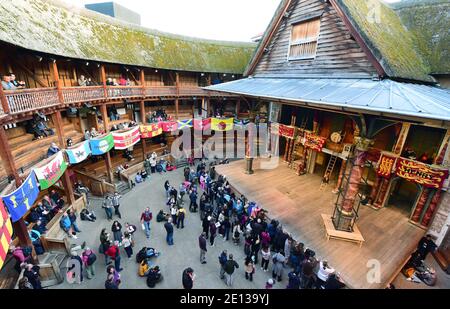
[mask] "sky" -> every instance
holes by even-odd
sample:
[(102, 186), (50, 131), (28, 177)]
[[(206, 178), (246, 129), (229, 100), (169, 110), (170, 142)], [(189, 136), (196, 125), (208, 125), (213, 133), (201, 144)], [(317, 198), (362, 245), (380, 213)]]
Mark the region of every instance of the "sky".
[[(263, 33), (270, 21), (281, 0), (115, 0), (115, 2), (132, 10), (141, 14), (141, 25), (145, 27), (178, 34), (209, 39), (232, 41), (251, 41), (251, 38)], [(92, 3), (107, 2), (108, 0), (97, 1), (95, 0), (63, 0), (66, 2), (81, 7), (88, 3)], [(383, 0), (387, 2), (396, 2), (400, 0)]]

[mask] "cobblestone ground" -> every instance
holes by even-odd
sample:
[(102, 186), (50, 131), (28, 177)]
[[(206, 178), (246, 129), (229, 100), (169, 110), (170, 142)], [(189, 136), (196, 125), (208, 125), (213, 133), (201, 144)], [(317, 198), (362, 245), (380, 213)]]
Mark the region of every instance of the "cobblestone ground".
[[(164, 188), (164, 182), (167, 180), (177, 188), (183, 179), (182, 170), (161, 174), (154, 174), (145, 182), (137, 185), (134, 189), (123, 196), (120, 209), (122, 216), (121, 220), (114, 216), (124, 227), (126, 222), (136, 225), (138, 229), (135, 234), (135, 242), (134, 253), (144, 246), (155, 248), (162, 253), (158, 258), (151, 258), (153, 262), (161, 268), (164, 280), (156, 285), (156, 288), (182, 288), (181, 278), (183, 270), (188, 267), (193, 268), (196, 275), (193, 289), (222, 289), (227, 287), (224, 281), (219, 278), (219, 266), (218, 257), (224, 249), (233, 254), (240, 267), (234, 274), (233, 289), (258, 289), (265, 288), (265, 283), (271, 276), (271, 263), (269, 267), (269, 272), (263, 272), (258, 264), (252, 282), (245, 280), (243, 240), (238, 247), (230, 241), (224, 241), (222, 237), (217, 236), (214, 248), (210, 246), (208, 241), (207, 264), (202, 265), (199, 260), (198, 237), (202, 231), (200, 218), (198, 213), (189, 213), (186, 196), (185, 199), (187, 212), (184, 229), (174, 229), (174, 246), (168, 246), (165, 241), (166, 233), (162, 223), (156, 222), (156, 214), (161, 208), (168, 213), (168, 208), (165, 204), (166, 200)], [(78, 221), (81, 232), (77, 240), (72, 240), (74, 244), (80, 244), (85, 240), (88, 247), (92, 248), (97, 255), (95, 278), (89, 280), (85, 278), (81, 284), (70, 284), (65, 281), (61, 284), (51, 288), (76, 289), (88, 288), (95, 289), (103, 289), (106, 278), (106, 268), (103, 255), (98, 253), (99, 237), (102, 228), (106, 228), (111, 231), (112, 221), (108, 222), (100, 200), (93, 199), (90, 206), (95, 212), (98, 219), (94, 222)], [(125, 252), (121, 248), (122, 268), (121, 276), (122, 282), (120, 289), (148, 289), (144, 278), (138, 276), (138, 265), (135, 261), (135, 256), (128, 260)], [(141, 212), (149, 206), (153, 214), (150, 239), (147, 239), (139, 221)], [(282, 282), (277, 282), (273, 288), (285, 288), (287, 284), (287, 275), (289, 269), (285, 268)]]

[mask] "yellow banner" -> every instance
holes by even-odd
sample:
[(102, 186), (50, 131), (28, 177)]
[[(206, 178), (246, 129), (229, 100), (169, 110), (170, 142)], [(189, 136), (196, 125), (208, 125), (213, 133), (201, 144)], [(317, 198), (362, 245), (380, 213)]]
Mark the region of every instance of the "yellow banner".
[(228, 131), (233, 129), (233, 127), (234, 123), (233, 118), (224, 119), (216, 118), (211, 118), (211, 130), (220, 131)]

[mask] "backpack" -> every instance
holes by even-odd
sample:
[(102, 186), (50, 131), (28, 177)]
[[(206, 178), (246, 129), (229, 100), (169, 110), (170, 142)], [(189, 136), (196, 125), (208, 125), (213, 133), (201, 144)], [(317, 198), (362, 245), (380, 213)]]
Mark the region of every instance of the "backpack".
[(136, 255), (136, 262), (139, 263), (140, 263), (145, 259), (146, 255), (147, 248), (145, 247), (143, 247)]
[(144, 277), (149, 269), (149, 266), (146, 260), (142, 260), (139, 267), (138, 272), (139, 276), (143, 277), (143, 275)]
[(220, 265), (225, 265), (226, 261), (227, 263), (227, 257), (225, 255), (221, 255), (218, 257)]
[(93, 265), (97, 258), (96, 256), (92, 251), (91, 254), (88, 256), (87, 261), (87, 265), (89, 266)]

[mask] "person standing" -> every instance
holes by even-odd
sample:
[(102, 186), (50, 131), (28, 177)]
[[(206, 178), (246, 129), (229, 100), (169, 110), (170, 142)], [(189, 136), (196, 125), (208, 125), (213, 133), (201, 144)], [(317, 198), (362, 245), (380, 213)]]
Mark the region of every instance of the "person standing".
[(189, 196), (190, 200), (189, 210), (192, 212), (196, 212), (197, 210), (197, 192), (194, 190), (190, 190)]
[(152, 213), (149, 208), (148, 206), (141, 215), (140, 221), (143, 226), (144, 227), (147, 239), (151, 238), (150, 237), (150, 232), (151, 228), (150, 225), (152, 218)]
[(231, 254), (230, 253), (227, 261), (224, 266), (224, 269), (226, 277), (226, 283), (228, 286), (232, 286), (233, 280), (233, 274), (235, 270), (235, 269), (239, 268), (239, 265), (233, 259), (233, 255)]
[(277, 278), (278, 282), (282, 281), (282, 277), (284, 266), (286, 260), (284, 255), (280, 252), (276, 252), (272, 259), (273, 259), (273, 267), (272, 276), (274, 279)]
[(206, 236), (204, 232), (202, 232), (202, 233), (199, 237), (200, 258), (200, 260), (201, 264), (205, 264), (207, 263), (206, 261), (207, 243), (205, 236)]
[(261, 261), (261, 269), (265, 272), (267, 272), (268, 267), (271, 256), (271, 254), (270, 249), (268, 245), (264, 245), (262, 248), (261, 253), (262, 258)]
[(217, 234), (217, 227), (214, 219), (213, 218), (210, 222), (209, 226), (210, 232), (210, 244), (213, 248), (214, 246), (214, 241)]
[(132, 254), (133, 256), (133, 251), (132, 247), (133, 245), (133, 241), (131, 236), (132, 235), (127, 232), (125, 232), (124, 235), (122, 242), (122, 244), (126, 253), (127, 253), (128, 258), (131, 259)]
[(218, 257), (220, 266), (220, 279), (224, 279), (225, 275), (225, 268), (224, 268), (226, 263), (228, 259), (227, 254), (227, 250), (223, 250), (220, 256)]
[(189, 267), (185, 269), (182, 274), (182, 284), (184, 289), (192, 289), (195, 277), (194, 270), (191, 268)]
[(42, 288), (40, 280), (40, 275), (39, 273), (40, 267), (36, 265), (31, 264), (27, 264), (24, 271), (23, 276), (27, 278), (29, 283), (33, 286), (33, 289), (42, 289)]
[(113, 214), (113, 210), (112, 212), (113, 207), (112, 204), (112, 200), (109, 196), (105, 196), (105, 198), (103, 202), (103, 206), (102, 206), (105, 210), (105, 211), (107, 218), (108, 221), (112, 220)]
[(184, 221), (186, 213), (185, 209), (182, 206), (178, 208), (177, 213), (177, 229), (180, 228), (180, 223), (182, 230), (184, 227)]
[(175, 204), (172, 204), (170, 209), (171, 216), (173, 224), (176, 225), (177, 223), (177, 214), (178, 210)]
[(245, 264), (244, 262), (245, 268), (245, 276), (246, 280), (254, 281), (253, 280), (253, 274), (255, 270), (254, 261), (254, 257), (247, 256), (245, 259)]
[(202, 224), (203, 232), (205, 233), (206, 239), (208, 239), (209, 231), (209, 226), (211, 218), (211, 216), (205, 216), (203, 219)]
[(113, 245), (110, 246), (106, 252), (106, 254), (114, 260), (114, 264), (115, 264), (114, 268), (119, 272), (123, 270), (124, 269), (120, 268), (121, 256), (120, 258), (119, 242), (117, 241), (115, 241)]
[(174, 244), (173, 241), (173, 232), (172, 217), (170, 217), (166, 223), (164, 225), (166, 232), (167, 232), (166, 239), (167, 244), (170, 246)]
[(115, 214), (121, 219), (121, 215), (119, 211), (120, 203), (120, 199), (123, 197), (117, 192), (115, 192), (112, 198), (112, 206), (113, 206), (115, 210)]
[(119, 242), (119, 244), (121, 243), (122, 239), (122, 234), (121, 230), (122, 228), (121, 224), (117, 221), (114, 221), (112, 225), (111, 230), (113, 234), (114, 240)]
[(420, 240), (418, 244), (417, 251), (419, 255), (421, 260), (425, 260), (427, 256), (430, 252), (434, 252), (436, 250), (437, 246), (434, 242), (431, 235), (429, 234), (428, 234)]
[(87, 275), (87, 278), (90, 279), (94, 278), (95, 274), (95, 268), (94, 264), (97, 258), (93, 251), (89, 248), (86, 248), (82, 254), (82, 257), (83, 263), (85, 267)]
[(107, 276), (107, 280), (105, 282), (105, 289), (119, 289), (119, 284), (114, 281), (114, 275), (110, 274)]
[(105, 256), (105, 265), (109, 265), (111, 263), (110, 258), (106, 253), (110, 246), (110, 235), (107, 231), (106, 233), (106, 228), (102, 229), (100, 236), (100, 241), (99, 252), (104, 254)]

